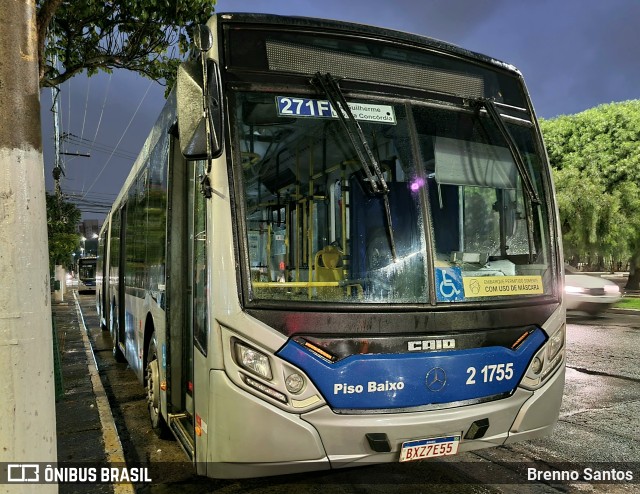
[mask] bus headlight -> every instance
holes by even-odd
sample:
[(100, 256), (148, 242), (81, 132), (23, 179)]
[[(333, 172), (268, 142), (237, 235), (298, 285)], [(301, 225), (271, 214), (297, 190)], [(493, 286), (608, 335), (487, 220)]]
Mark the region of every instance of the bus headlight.
[(543, 348), (539, 350), (532, 360), (521, 382), (522, 387), (530, 390), (534, 390), (542, 386), (548, 377), (552, 375), (555, 370), (563, 360), (564, 354), (563, 350), (565, 341), (565, 325), (562, 325), (560, 329), (551, 336)]
[(236, 355), (238, 364), (257, 375), (262, 377), (268, 380), (272, 380), (272, 373), (269, 358), (262, 353), (236, 340), (235, 345)]
[(564, 345), (564, 334), (565, 336), (564, 325), (562, 328), (552, 335), (548, 343), (548, 357), (551, 361), (558, 353)]

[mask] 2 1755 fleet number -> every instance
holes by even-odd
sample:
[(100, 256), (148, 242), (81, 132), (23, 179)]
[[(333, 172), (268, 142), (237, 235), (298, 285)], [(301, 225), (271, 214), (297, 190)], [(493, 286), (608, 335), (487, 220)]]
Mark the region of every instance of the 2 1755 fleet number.
[(476, 384), (476, 379), (478, 379), (485, 383), (497, 381), (509, 380), (513, 378), (513, 363), (503, 363), (499, 364), (487, 364), (479, 370), (480, 375), (477, 376), (478, 370), (474, 367), (469, 367), (467, 370), (468, 377), (466, 383), (468, 385), (472, 385)]

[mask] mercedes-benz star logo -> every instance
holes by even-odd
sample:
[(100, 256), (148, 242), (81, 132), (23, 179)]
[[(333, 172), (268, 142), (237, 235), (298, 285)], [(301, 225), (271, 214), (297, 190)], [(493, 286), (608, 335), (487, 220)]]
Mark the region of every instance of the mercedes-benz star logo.
[(427, 374), (425, 379), (426, 385), (430, 391), (435, 392), (439, 391), (443, 389), (446, 383), (447, 378), (446, 373), (443, 369), (439, 367), (435, 367), (430, 370)]

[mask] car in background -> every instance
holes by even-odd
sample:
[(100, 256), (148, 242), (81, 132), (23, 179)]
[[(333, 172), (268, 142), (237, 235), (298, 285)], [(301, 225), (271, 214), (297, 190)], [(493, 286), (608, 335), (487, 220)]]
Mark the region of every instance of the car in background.
[(607, 309), (617, 302), (622, 298), (622, 293), (619, 285), (611, 281), (595, 275), (586, 274), (578, 271), (571, 266), (565, 265), (565, 282), (564, 287), (566, 307), (568, 311), (576, 311), (585, 312), (591, 315), (596, 315)]

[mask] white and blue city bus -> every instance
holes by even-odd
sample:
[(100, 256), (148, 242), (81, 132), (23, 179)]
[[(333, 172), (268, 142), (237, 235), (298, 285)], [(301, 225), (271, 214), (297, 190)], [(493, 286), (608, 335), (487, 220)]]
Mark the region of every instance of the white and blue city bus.
[(78, 293), (95, 293), (96, 283), (96, 274), (97, 258), (94, 256), (90, 256), (86, 257), (80, 257), (78, 260), (77, 267), (78, 271), (77, 276), (78, 282), (77, 287)]
[(152, 425), (159, 433), (171, 429), (201, 475), (225, 478), (258, 476), (430, 458), (511, 443), (550, 434), (557, 420), (563, 392), (565, 365), (565, 312), (561, 293), (562, 251), (552, 179), (539, 128), (521, 73), (508, 64), (429, 38), (383, 29), (334, 21), (247, 14), (218, 14), (197, 32), (195, 56), (180, 67), (176, 85), (101, 230), (97, 299), (102, 325), (112, 331), (115, 357), (128, 362), (146, 388)]

